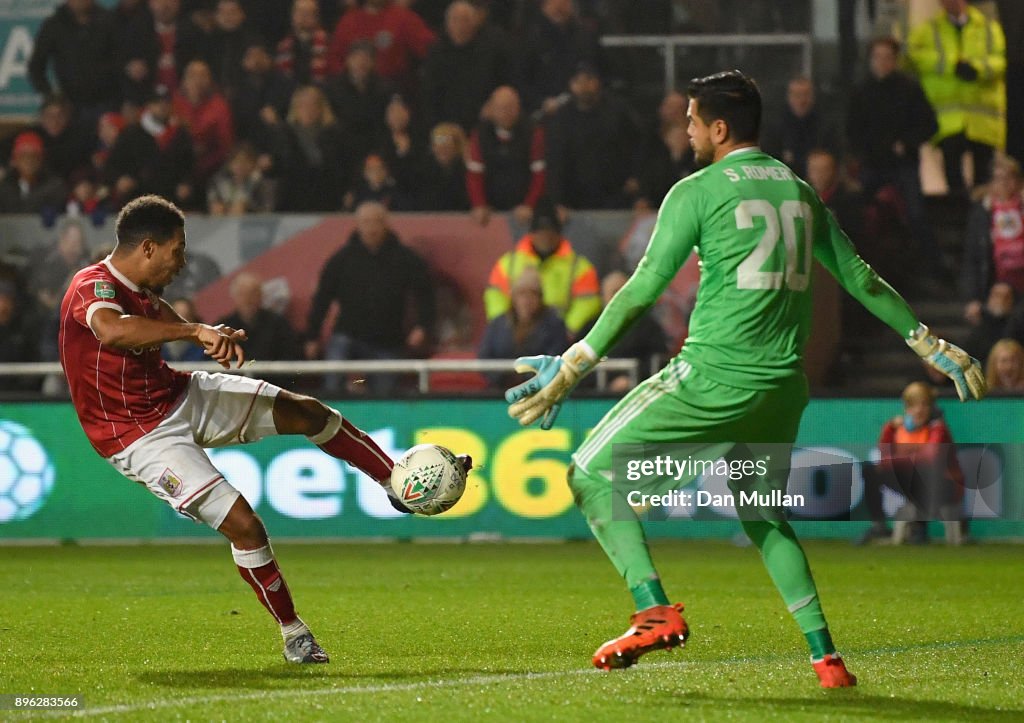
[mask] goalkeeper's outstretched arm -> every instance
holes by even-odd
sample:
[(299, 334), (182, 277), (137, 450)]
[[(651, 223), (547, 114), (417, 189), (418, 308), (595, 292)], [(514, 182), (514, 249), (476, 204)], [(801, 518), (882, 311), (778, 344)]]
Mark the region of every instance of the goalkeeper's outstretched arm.
[(960, 400), (979, 399), (985, 395), (987, 388), (980, 365), (977, 360), (958, 347), (934, 336), (925, 325), (920, 322), (907, 302), (858, 255), (849, 239), (841, 229), (832, 214), (826, 211), (824, 217), (828, 221), (815, 236), (814, 255), (836, 279), (842, 287), (875, 316), (895, 330), (924, 361), (954, 381)]
[(699, 217), (704, 192), (685, 182), (675, 186), (664, 201), (649, 245), (635, 272), (604, 309), (591, 331), (559, 357), (541, 356), (519, 358), (514, 366), (518, 373), (534, 373), (530, 379), (506, 391), (510, 415), (526, 426), (540, 418), (542, 428), (549, 429), (557, 418), (562, 402), (577, 384), (622, 337), (636, 320), (655, 303), (689, 256), (699, 237)]

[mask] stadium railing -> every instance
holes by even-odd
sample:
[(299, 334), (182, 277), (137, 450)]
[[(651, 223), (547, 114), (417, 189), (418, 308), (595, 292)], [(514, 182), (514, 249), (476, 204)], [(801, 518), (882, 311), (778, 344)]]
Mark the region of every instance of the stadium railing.
[[(419, 392), (427, 393), (431, 392), (431, 374), (437, 372), (505, 373), (513, 370), (514, 360), (448, 359), (433, 359), (415, 360), (398, 359), (367, 361), (258, 361), (246, 364), (240, 369), (226, 370), (214, 362), (184, 363), (170, 363), (173, 368), (184, 371), (226, 372), (260, 377), (287, 374), (357, 374), (364, 376), (379, 374), (416, 374)], [(27, 377), (64, 376), (59, 362), (0, 363), (0, 377), (20, 376)], [(598, 390), (607, 390), (609, 373), (625, 373), (634, 386), (638, 380), (638, 362), (634, 359), (609, 359), (598, 366), (594, 373)]]

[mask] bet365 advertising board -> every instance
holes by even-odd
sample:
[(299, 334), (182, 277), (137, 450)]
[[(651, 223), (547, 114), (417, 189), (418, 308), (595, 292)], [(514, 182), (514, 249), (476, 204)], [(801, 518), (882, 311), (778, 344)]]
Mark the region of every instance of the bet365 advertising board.
[[(567, 403), (555, 429), (521, 428), (509, 418), (501, 400), (429, 400), (407, 401), (347, 401), (334, 405), (394, 456), (415, 443), (438, 443), (472, 456), (476, 464), (463, 499), (449, 513), (433, 518), (412, 518), (394, 513), (378, 485), (299, 437), (274, 437), (249, 445), (209, 451), (214, 463), (262, 516), (274, 538), (301, 537), (415, 538), (419, 537), (584, 538), (590, 534), (575, 506), (565, 480), (570, 455), (612, 403), (608, 400), (584, 399)], [(179, 515), (138, 484), (123, 478), (92, 450), (69, 403), (0, 404), (0, 539), (180, 538), (215, 534)], [(865, 525), (836, 520), (864, 518), (863, 486), (859, 478), (843, 492), (828, 464), (808, 460), (811, 453), (851, 462), (854, 478), (860, 462), (871, 457), (882, 424), (901, 411), (898, 402), (871, 400), (814, 400), (804, 414), (789, 485), (804, 492), (814, 516), (795, 505), (788, 513), (806, 535), (829, 537), (854, 537)], [(967, 481), (964, 505), (974, 537), (1024, 536), (1024, 484), (1021, 477), (1024, 434), (1024, 401), (989, 400), (976, 404), (942, 403)], [(733, 535), (740, 529), (735, 515), (714, 504), (704, 509), (649, 516), (648, 532), (655, 537), (704, 537)], [(699, 478), (689, 483), (692, 499), (711, 498), (712, 480)], [(887, 491), (886, 510), (892, 515), (898, 502)], [(983, 489), (976, 489), (975, 477), (984, 477)]]

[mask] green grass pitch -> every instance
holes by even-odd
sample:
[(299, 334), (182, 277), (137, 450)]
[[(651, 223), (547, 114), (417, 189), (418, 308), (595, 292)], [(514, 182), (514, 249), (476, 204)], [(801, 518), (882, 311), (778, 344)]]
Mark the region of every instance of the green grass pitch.
[[(634, 669), (604, 673), (590, 668), (590, 655), (601, 642), (624, 631), (631, 608), (627, 592), (597, 546), (591, 543), (527, 545), (279, 544), (276, 549), (299, 609), (333, 659), (328, 666), (293, 667), (282, 660), (280, 633), (233, 568), (227, 546), (0, 548), (0, 693), (86, 694), (86, 706), (78, 715), (91, 720), (442, 721), (881, 720), (1024, 721), (1024, 690), (1020, 670), (1024, 636), (1024, 550), (1019, 546), (854, 548), (844, 543), (811, 542), (807, 547), (836, 641), (862, 684), (854, 690), (819, 690), (801, 636), (771, 586), (755, 552), (722, 542), (655, 542), (652, 546), (671, 598), (684, 600), (693, 634), (685, 650), (649, 654)], [(23, 719), (10, 710), (0, 712), (0, 720)]]

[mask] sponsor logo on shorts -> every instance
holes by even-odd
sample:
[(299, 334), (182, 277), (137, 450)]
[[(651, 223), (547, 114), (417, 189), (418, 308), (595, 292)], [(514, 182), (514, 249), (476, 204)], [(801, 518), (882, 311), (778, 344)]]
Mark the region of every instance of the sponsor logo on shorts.
[(171, 497), (177, 497), (182, 492), (183, 486), (183, 481), (174, 473), (168, 467), (161, 476), (158, 482), (159, 486)]
[(96, 297), (106, 299), (111, 299), (115, 298), (116, 292), (114, 285), (108, 281), (96, 281), (94, 287), (94, 293)]

